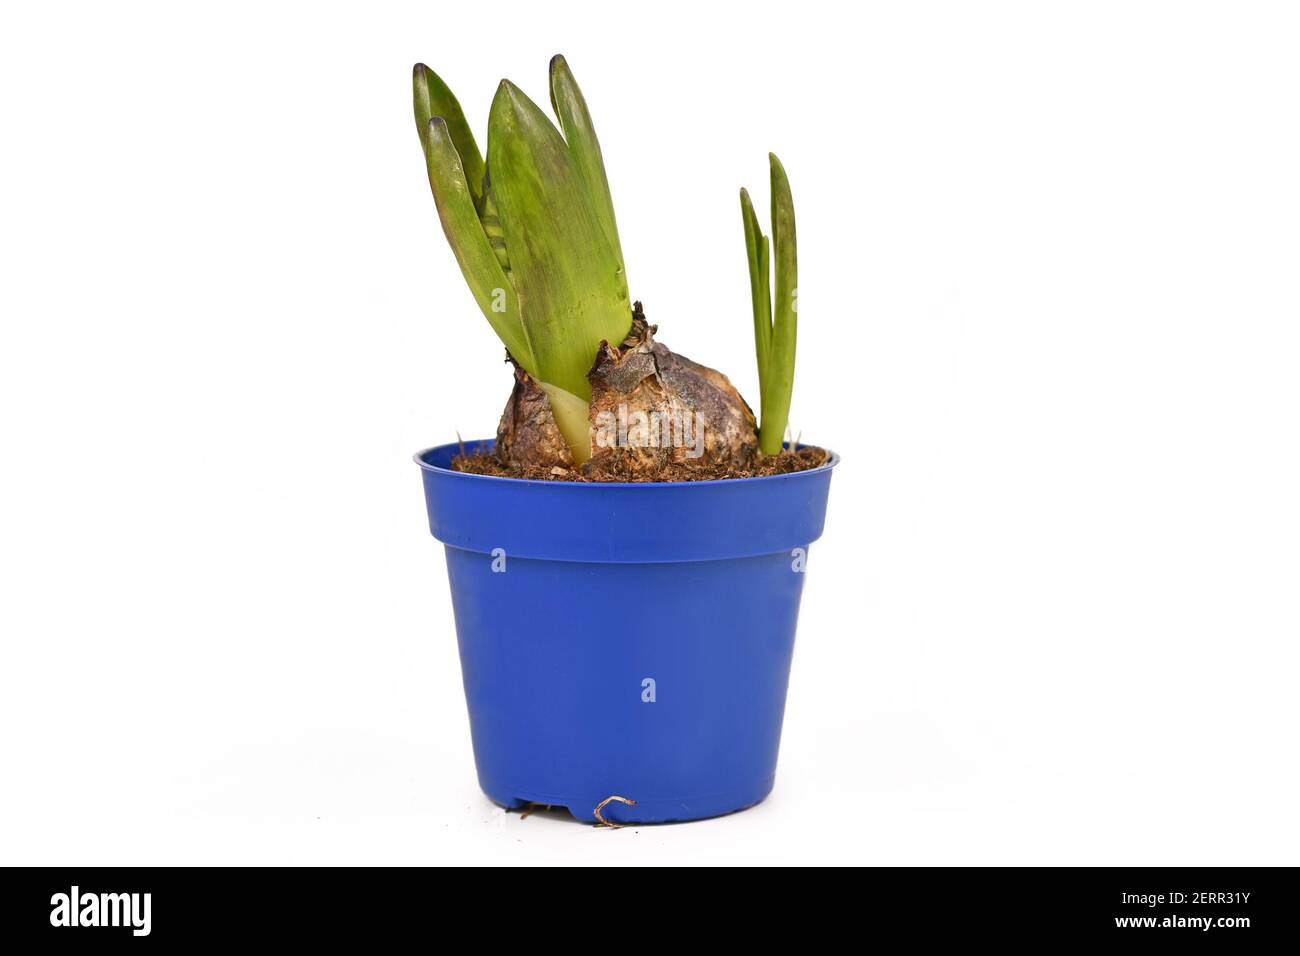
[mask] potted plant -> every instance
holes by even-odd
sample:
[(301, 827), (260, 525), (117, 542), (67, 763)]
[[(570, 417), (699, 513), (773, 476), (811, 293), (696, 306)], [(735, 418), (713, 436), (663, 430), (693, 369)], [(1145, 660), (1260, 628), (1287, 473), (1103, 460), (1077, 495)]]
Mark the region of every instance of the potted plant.
[(431, 531), (445, 549), (480, 786), (500, 806), (561, 805), (579, 819), (609, 824), (697, 819), (743, 809), (763, 799), (772, 789), (807, 549), (822, 531), (834, 455), (819, 448), (783, 445), (793, 380), (797, 315), (795, 215), (789, 184), (780, 162), (771, 155), (772, 236), (764, 236), (747, 192), (740, 191), (761, 392), (758, 420), (725, 375), (668, 350), (630, 294), (602, 155), (584, 98), (562, 56), (550, 63), (550, 97), (559, 128), (513, 84), (503, 80), (491, 106), (485, 159), (450, 88), (423, 64), (414, 68), (415, 117), (440, 220), (475, 301), (505, 346), (515, 380), (494, 440), (446, 444), (419, 453)]

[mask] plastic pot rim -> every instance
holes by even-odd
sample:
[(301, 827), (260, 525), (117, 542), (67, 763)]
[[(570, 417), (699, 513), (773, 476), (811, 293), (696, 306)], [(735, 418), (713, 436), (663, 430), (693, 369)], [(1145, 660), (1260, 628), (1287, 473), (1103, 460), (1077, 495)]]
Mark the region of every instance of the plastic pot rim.
[[(427, 456), (445, 447), (444, 443), (426, 448), (413, 455), (413, 460), (423, 470), (464, 479), (511, 483), (516, 485), (612, 488), (655, 488), (675, 487), (737, 485), (783, 480), (830, 470), (840, 463), (840, 455), (827, 448), (827, 461), (815, 468), (771, 475), (683, 481), (620, 482), (616, 481), (577, 481), (521, 478), (464, 472), (436, 465), (426, 460)], [(495, 439), (464, 441), (463, 446), (467, 453), (493, 448)], [(800, 443), (797, 448), (813, 447), (806, 443)]]

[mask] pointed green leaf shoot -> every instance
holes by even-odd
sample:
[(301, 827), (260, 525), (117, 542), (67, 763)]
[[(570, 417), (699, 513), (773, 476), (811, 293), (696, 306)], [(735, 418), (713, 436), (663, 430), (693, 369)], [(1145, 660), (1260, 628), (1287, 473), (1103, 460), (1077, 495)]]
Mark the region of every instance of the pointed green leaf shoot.
[(450, 89), (436, 73), (422, 63), (417, 63), (413, 69), (413, 95), (415, 120), (422, 147), (428, 151), (427, 133), (429, 121), (435, 117), (441, 118), (445, 123), (452, 142), (460, 158), (465, 178), (476, 208), (481, 210), (485, 165), (478, 146), (460, 104)]
[(460, 159), (447, 125), (443, 119), (436, 117), (429, 121), (426, 133), (426, 161), (430, 184), (445, 234), (477, 303), (502, 342), (520, 364), (531, 371), (536, 363), (515, 290), (502, 268), (480, 223)]
[(537, 367), (528, 370), (540, 381), (556, 386), (588, 402), (591, 396), (587, 375), (601, 341), (620, 343), (631, 327), (631, 306), (621, 261), (609, 242), (563, 137), (541, 110), (510, 81), (501, 81), (489, 118), (488, 157), (492, 192), (505, 238), (512, 280), (525, 309), (524, 318)]
[(550, 62), (550, 95), (552, 105), (578, 174), (582, 179), (586, 193), (616, 257), (623, 263), (612, 200), (599, 144), (585, 99), (563, 56), (557, 54)]
[(760, 395), (764, 389), (771, 342), (771, 298), (769, 285), (768, 246), (767, 237), (763, 235), (747, 190), (742, 187), (740, 196), (750, 279), (756, 355), (760, 384)]
[[(760, 384), (760, 416), (759, 445), (764, 455), (774, 455), (781, 451), (787, 424), (793, 384), (797, 334), (797, 244), (793, 201), (787, 176), (776, 154), (770, 154), (772, 241), (763, 235), (747, 191), (741, 189), (741, 202), (754, 315), (755, 345)], [(775, 264), (775, 295), (771, 285), (771, 259)]]
[(562, 56), (551, 61), (550, 93), (564, 136), (524, 93), (503, 80), (490, 111), (486, 165), (454, 94), (433, 71), (418, 63), (413, 72), (414, 110), (443, 228), (477, 302), (512, 356), (548, 394), (556, 421), (579, 464), (592, 454), (587, 408), (591, 389), (586, 377), (601, 341), (620, 344), (632, 326), (631, 305), (610, 194), (600, 150), (586, 102)]

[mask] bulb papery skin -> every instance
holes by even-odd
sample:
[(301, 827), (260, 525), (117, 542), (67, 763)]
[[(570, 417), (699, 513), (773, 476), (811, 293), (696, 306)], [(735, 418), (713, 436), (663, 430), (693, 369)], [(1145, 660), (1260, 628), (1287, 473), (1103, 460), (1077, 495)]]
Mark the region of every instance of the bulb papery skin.
[(593, 475), (605, 471), (621, 473), (652, 472), (669, 464), (710, 469), (721, 467), (742, 470), (752, 464), (758, 449), (755, 416), (725, 375), (682, 356), (653, 340), (654, 327), (639, 321), (622, 348), (614, 349), (603, 343), (589, 378), (592, 386), (591, 417), (594, 440), (593, 457), (586, 470)]
[(525, 469), (547, 468), (580, 469), (584, 477), (641, 480), (668, 466), (741, 471), (751, 466), (759, 455), (755, 415), (725, 375), (677, 354), (652, 338), (655, 329), (638, 316), (627, 339), (616, 348), (602, 342), (589, 376), (592, 398), (587, 414), (590, 461), (579, 461), (572, 448), (576, 422), (562, 429), (554, 412), (580, 400), (566, 393), (553, 403), (547, 392), (554, 391), (516, 368), (515, 387), (498, 429), (497, 457), (505, 464)]
[(545, 390), (520, 367), (515, 366), (513, 390), (501, 417), (498, 428), (495, 452), (498, 459), (504, 463), (526, 467), (571, 469), (575, 468), (575, 459), (556, 420), (550, 399)]

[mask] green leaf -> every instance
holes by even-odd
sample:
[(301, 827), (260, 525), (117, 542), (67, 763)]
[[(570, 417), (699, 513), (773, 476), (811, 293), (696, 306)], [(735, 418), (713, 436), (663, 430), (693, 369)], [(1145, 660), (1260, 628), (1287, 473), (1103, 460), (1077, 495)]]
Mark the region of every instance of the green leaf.
[(422, 63), (417, 63), (413, 69), (413, 93), (415, 120), (422, 147), (427, 151), (429, 121), (436, 116), (444, 120), (452, 142), (460, 158), (465, 177), (476, 209), (482, 210), (483, 200), (484, 162), (478, 146), (460, 105), (452, 92), (436, 73)]
[[(797, 250), (793, 201), (785, 172), (776, 156), (769, 153), (771, 172), (771, 200), (772, 232), (771, 241), (763, 234), (747, 190), (741, 189), (740, 196), (750, 279), (756, 352), (760, 387), (760, 415), (759, 444), (763, 455), (775, 455), (781, 451), (787, 424), (793, 384), (797, 330)], [(773, 296), (771, 272), (775, 260), (775, 292)]]
[(779, 159), (773, 154), (769, 154), (771, 173), (772, 256), (775, 263), (772, 336), (766, 381), (761, 397), (762, 417), (760, 429), (760, 447), (766, 455), (780, 452), (787, 422), (793, 385), (797, 334), (797, 245), (794, 206), (788, 179)]
[(537, 363), (521, 311), (519, 298), (492, 248), (479, 220), (460, 157), (447, 123), (439, 116), (429, 121), (424, 138), (429, 179), (443, 228), (467, 283), (486, 318), (516, 361), (534, 376)]
[(740, 197), (750, 279), (756, 355), (760, 385), (760, 394), (764, 391), (771, 343), (772, 327), (768, 253), (768, 239), (763, 235), (747, 190), (742, 187)]
[(555, 421), (577, 464), (581, 465), (591, 458), (592, 446), (589, 402), (553, 385), (539, 381), (538, 385), (547, 395)]
[(563, 56), (557, 54), (550, 62), (550, 98), (578, 174), (582, 179), (588, 199), (615, 254), (621, 262), (622, 258), (613, 205), (600, 147), (586, 102)]
[(502, 81), (493, 102), (489, 122), (488, 155), (493, 193), (505, 238), (513, 283), (522, 305), (524, 320), (536, 365), (526, 368), (538, 381), (557, 386), (587, 402), (591, 398), (587, 376), (601, 341), (620, 343), (631, 328), (631, 307), (621, 261), (590, 202), (583, 179), (562, 136), (541, 110), (509, 81)]

